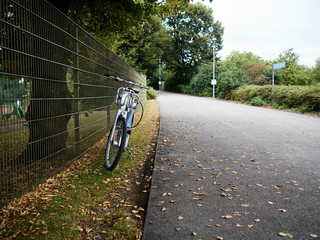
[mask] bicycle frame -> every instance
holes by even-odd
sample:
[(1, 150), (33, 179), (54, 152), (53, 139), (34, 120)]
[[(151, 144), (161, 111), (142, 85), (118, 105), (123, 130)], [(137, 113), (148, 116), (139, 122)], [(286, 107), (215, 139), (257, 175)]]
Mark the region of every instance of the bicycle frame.
[[(120, 105), (120, 107), (117, 112), (114, 123), (114, 127), (120, 115), (125, 120), (127, 127), (127, 137), (125, 145), (125, 149), (127, 149), (128, 144), (129, 140), (129, 137), (133, 129), (132, 125), (133, 121), (133, 116), (139, 102), (140, 102), (140, 98), (136, 93), (135, 91), (130, 88), (126, 88), (122, 87), (118, 89), (116, 97), (116, 104)], [(113, 143), (113, 145), (119, 147), (119, 145), (121, 141)]]

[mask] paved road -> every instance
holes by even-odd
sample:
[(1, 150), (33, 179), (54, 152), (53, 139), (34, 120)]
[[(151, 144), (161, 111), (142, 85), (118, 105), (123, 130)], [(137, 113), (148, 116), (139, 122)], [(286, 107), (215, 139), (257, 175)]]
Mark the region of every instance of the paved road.
[(255, 107), (223, 101), (160, 92), (158, 99), (161, 113), (161, 131), (155, 164), (143, 238), (144, 240), (171, 239), (220, 239), (265, 239), (320, 239), (320, 118), (289, 112)]

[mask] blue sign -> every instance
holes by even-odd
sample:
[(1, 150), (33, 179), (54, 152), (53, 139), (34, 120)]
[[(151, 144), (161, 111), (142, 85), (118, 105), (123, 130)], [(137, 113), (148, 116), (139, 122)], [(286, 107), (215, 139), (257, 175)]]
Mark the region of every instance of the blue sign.
[(276, 69), (280, 69), (285, 67), (285, 62), (281, 62), (273, 64), (273, 69), (275, 70)]

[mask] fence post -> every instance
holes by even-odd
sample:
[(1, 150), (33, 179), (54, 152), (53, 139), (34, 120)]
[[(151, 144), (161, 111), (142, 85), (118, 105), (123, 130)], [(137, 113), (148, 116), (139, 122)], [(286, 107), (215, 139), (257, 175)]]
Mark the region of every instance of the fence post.
[[(108, 133), (111, 123), (111, 107), (110, 107), (111, 105), (109, 99), (107, 101), (107, 131)], [(106, 54), (107, 60), (106, 65), (108, 70), (107, 71), (108, 74), (110, 74), (111, 64), (111, 59), (110, 61), (111, 55), (110, 57), (110, 52), (107, 48), (106, 50)], [(111, 96), (110, 81), (110, 79), (108, 79), (108, 86), (109, 84), (108, 92), (108, 96)]]
[(74, 71), (74, 90), (75, 104), (74, 108), (75, 112), (74, 118), (75, 134), (75, 148), (76, 154), (80, 155), (80, 124), (79, 105), (79, 70), (78, 72), (79, 64), (79, 58), (78, 56), (79, 52), (78, 33), (79, 28), (77, 26), (76, 29), (76, 48), (75, 67), (76, 68)]

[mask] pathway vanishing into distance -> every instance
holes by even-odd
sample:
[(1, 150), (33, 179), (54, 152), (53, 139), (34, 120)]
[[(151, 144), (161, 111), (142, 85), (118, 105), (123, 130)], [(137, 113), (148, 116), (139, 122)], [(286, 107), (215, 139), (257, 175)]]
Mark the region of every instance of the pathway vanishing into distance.
[(320, 239), (320, 118), (284, 111), (256, 107), (218, 100), (160, 92), (158, 98), (161, 114), (160, 134), (143, 237), (144, 240), (207, 239), (285, 239)]

